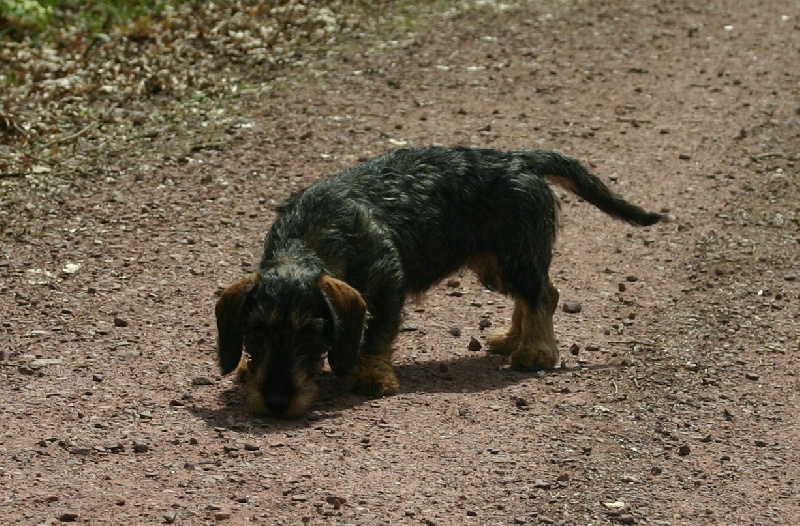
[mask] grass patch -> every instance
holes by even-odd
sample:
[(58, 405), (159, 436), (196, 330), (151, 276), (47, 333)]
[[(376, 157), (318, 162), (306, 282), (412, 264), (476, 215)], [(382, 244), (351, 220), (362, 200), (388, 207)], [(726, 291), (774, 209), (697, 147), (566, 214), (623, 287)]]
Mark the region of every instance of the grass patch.
[(72, 0), (0, 0), (0, 37), (19, 41), (26, 39), (48, 41), (67, 27), (77, 32), (92, 35), (109, 32), (111, 28), (141, 18), (157, 18), (168, 6), (182, 3), (188, 0), (93, 0), (86, 1)]

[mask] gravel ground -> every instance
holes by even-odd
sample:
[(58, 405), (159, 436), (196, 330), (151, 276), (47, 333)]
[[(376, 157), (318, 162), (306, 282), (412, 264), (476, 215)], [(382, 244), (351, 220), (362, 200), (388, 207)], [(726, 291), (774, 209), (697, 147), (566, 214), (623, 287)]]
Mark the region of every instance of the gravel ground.
[[(766, 2), (547, 2), (388, 3), (380, 8), (352, 2), (305, 9), (319, 18), (297, 25), (299, 3), (283, 18), (245, 2), (171, 14), (137, 29), (116, 32), (81, 60), (54, 59), (51, 73), (32, 75), (4, 92), (0, 125), (0, 371), (1, 521), (10, 524), (503, 524), (794, 525), (800, 520), (800, 426), (798, 390), (800, 187), (800, 6), (789, 0)], [(408, 307), (396, 354), (401, 393), (376, 401), (349, 394), (331, 373), (322, 375), (320, 400), (306, 418), (289, 422), (249, 417), (236, 383), (216, 370), (213, 304), (220, 290), (253, 269), (276, 203), (292, 192), (365, 158), (405, 145), (460, 144), (501, 148), (551, 148), (582, 159), (617, 191), (648, 208), (669, 211), (677, 221), (640, 230), (614, 221), (562, 190), (563, 227), (553, 262), (553, 279), (563, 298), (555, 322), (563, 363), (550, 373), (522, 374), (482, 350), (487, 332), (510, 323), (511, 301), (483, 289), (470, 272), (459, 273)], [(39, 69), (48, 49), (2, 43), (0, 65)], [(105, 78), (94, 56), (131, 71)]]

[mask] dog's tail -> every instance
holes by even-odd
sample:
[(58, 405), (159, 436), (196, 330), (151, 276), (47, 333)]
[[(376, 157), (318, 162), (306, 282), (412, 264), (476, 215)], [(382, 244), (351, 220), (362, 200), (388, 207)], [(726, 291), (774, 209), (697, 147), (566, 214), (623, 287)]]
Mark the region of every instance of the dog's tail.
[(638, 206), (629, 202), (619, 195), (613, 192), (596, 176), (576, 160), (548, 150), (527, 150), (519, 152), (526, 167), (543, 177), (549, 182), (557, 184), (572, 192), (611, 216), (639, 226), (646, 226), (672, 219), (668, 214), (649, 212)]

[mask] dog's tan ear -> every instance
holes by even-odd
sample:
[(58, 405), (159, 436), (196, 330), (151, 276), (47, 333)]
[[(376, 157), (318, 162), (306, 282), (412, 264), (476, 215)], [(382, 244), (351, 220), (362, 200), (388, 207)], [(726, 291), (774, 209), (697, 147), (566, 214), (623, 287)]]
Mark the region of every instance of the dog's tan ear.
[(364, 332), (367, 310), (366, 303), (358, 291), (343, 281), (325, 275), (321, 275), (318, 284), (328, 305), (332, 312), (334, 341), (328, 355), (328, 361), (334, 373), (341, 377), (349, 374), (355, 365)]
[(258, 282), (259, 278), (257, 272), (247, 278), (239, 281), (223, 291), (216, 304), (215, 310), (218, 332), (218, 355), (220, 367), (223, 374), (228, 374), (236, 368), (241, 359), (243, 342), (243, 330), (242, 321), (243, 309), (247, 295)]

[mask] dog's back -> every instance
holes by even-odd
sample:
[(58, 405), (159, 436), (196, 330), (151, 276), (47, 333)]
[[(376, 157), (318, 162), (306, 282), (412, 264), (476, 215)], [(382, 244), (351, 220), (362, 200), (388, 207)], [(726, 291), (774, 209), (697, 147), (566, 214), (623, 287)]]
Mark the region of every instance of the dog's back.
[(660, 214), (650, 213), (616, 195), (576, 160), (545, 150), (499, 151), (491, 149), (430, 147), (401, 149), (346, 170), (305, 190), (282, 210), (289, 214), (299, 200), (304, 214), (315, 212), (317, 221), (334, 222), (333, 230), (360, 232), (364, 226), (338, 224), (363, 220), (373, 221), (391, 239), (401, 258), (409, 292), (420, 292), (469, 262), (470, 258), (483, 253), (510, 254), (518, 252), (510, 249), (519, 243), (535, 240), (543, 267), (547, 265), (557, 229), (558, 202), (544, 178), (563, 186), (612, 216), (640, 225), (648, 225), (665, 218)]

